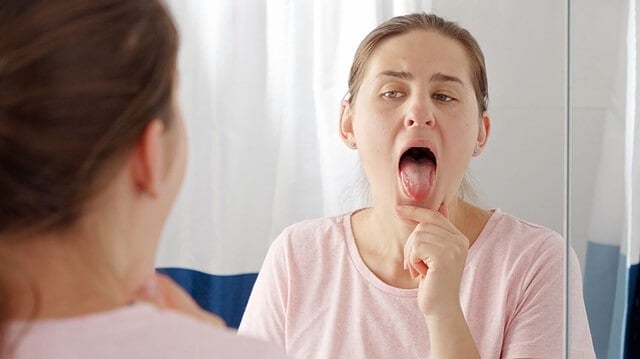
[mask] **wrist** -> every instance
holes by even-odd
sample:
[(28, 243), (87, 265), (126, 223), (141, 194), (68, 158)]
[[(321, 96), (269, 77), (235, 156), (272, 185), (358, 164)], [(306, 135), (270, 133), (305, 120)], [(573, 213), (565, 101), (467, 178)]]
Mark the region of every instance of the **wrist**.
[(434, 308), (427, 313), (423, 313), (424, 318), (429, 326), (434, 325), (441, 323), (449, 323), (458, 319), (466, 320), (465, 319), (460, 305), (457, 301), (448, 305), (444, 305)]
[(432, 313), (426, 314), (424, 316), (429, 332), (429, 336), (431, 344), (432, 357), (441, 358), (480, 358), (480, 357), (471, 333), (459, 303), (457, 306), (450, 306), (446, 308), (440, 308)]

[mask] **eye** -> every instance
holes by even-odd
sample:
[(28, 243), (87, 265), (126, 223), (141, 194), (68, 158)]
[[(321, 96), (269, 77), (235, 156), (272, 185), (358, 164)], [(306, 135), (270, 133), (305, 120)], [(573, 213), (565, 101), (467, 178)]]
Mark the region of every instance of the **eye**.
[(394, 91), (386, 91), (382, 93), (382, 97), (386, 98), (387, 99), (396, 99), (401, 97), (405, 95), (402, 92), (393, 90)]
[(444, 94), (438, 93), (437, 93), (433, 95), (433, 98), (438, 101), (445, 102), (449, 102), (454, 100), (454, 98)]

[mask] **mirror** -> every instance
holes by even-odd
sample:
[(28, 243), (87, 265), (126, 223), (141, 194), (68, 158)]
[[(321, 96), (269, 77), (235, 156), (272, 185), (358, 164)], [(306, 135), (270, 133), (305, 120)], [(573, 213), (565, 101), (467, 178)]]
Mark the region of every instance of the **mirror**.
[[(565, 5), (561, 2), (551, 0), (523, 2), (495, 1), (488, 2), (448, 1), (433, 1), (433, 11), (446, 18), (453, 19), (466, 27), (478, 40), (485, 54), (489, 81), (489, 111), (492, 121), (492, 132), (486, 149), (482, 155), (471, 163), (471, 174), (476, 180), (481, 202), (488, 208), (497, 207), (529, 221), (546, 226), (562, 234), (563, 228), (565, 119), (566, 110), (564, 96), (566, 72), (565, 41), (564, 36), (566, 24)], [(526, 22), (521, 15), (526, 13)]]
[[(180, 101), (190, 137), (190, 163), (182, 193), (166, 228), (157, 266), (178, 271), (186, 282), (202, 281), (203, 285), (192, 284), (216, 299), (200, 303), (214, 309), (230, 310), (227, 321), (236, 324), (268, 246), (284, 227), (304, 219), (335, 215), (361, 206), (364, 200), (356, 195), (361, 175), (354, 152), (346, 149), (337, 136), (338, 106), (346, 91), (347, 74), (358, 42), (378, 23), (394, 15), (424, 10), (458, 22), (476, 37), (486, 55), (492, 128), (488, 146), (479, 158), (472, 160), (470, 171), (483, 208), (496, 208), (563, 234), (565, 201), (566, 29), (566, 3), (553, 0), (518, 2), (506, 0), (474, 1), (452, 0), (414, 1), (317, 1), (308, 6), (295, 1), (269, 1), (269, 8), (263, 3), (235, 1), (202, 2), (168, 1), (181, 33), (180, 74)], [(219, 284), (218, 295), (205, 289)]]
[(598, 358), (631, 358), (640, 355), (638, 347), (638, 299), (636, 283), (640, 236), (639, 198), (640, 175), (639, 146), (640, 132), (637, 111), (637, 52), (638, 23), (634, 1), (603, 2), (588, 0), (571, 2), (570, 20), (571, 84), (570, 90), (572, 131), (569, 137), (572, 143), (571, 170), (571, 242), (576, 250), (583, 269), (585, 302), (596, 352)]

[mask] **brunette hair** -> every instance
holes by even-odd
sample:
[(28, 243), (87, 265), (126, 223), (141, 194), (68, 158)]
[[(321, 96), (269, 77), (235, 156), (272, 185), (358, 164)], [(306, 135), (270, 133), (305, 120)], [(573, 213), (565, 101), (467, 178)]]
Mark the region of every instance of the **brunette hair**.
[(480, 47), (476, 40), (466, 29), (462, 28), (454, 22), (445, 20), (437, 15), (424, 13), (412, 14), (394, 17), (380, 24), (363, 39), (356, 51), (350, 72), (348, 84), (349, 92), (349, 102), (354, 101), (362, 82), (368, 60), (375, 50), (384, 40), (407, 33), (414, 30), (432, 31), (456, 41), (465, 48), (470, 62), (472, 81), (480, 113), (486, 111), (488, 106), (488, 84), (484, 56)]
[[(168, 126), (173, 115), (171, 106), (175, 75), (178, 35), (170, 15), (159, 0), (5, 0), (0, 3), (0, 129), (0, 243), (9, 235), (59, 230), (70, 227), (82, 214), (88, 201), (100, 188), (108, 174), (107, 168), (117, 162), (121, 154), (130, 149), (151, 120), (159, 118)], [(0, 294), (0, 325), (7, 322), (5, 291)]]

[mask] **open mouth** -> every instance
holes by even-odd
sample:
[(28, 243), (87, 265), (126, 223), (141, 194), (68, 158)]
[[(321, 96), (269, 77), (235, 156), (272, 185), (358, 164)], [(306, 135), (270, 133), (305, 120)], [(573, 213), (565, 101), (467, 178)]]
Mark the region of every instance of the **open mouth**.
[(423, 164), (427, 161), (431, 161), (435, 167), (436, 163), (436, 159), (434, 154), (429, 148), (425, 147), (412, 147), (405, 151), (401, 157), (400, 161), (411, 159), (419, 164)]
[(431, 192), (435, 182), (437, 163), (434, 153), (428, 147), (411, 147), (404, 152), (400, 158), (399, 165), (399, 174), (402, 188), (405, 194), (414, 201), (421, 201), (428, 197)]

